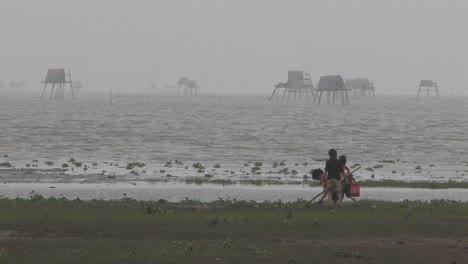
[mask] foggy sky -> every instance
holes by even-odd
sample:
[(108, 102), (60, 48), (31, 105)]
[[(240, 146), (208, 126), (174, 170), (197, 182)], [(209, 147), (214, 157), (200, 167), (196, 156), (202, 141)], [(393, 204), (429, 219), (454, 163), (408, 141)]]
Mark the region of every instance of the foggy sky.
[(42, 90), (40, 83), (44, 78), (48, 68), (60, 67), (71, 70), (74, 78), (89, 82), (89, 90), (140, 90), (152, 81), (162, 86), (174, 84), (179, 76), (187, 76), (198, 81), (204, 92), (219, 93), (245, 93), (270, 94), (275, 83), (287, 81), (287, 70), (309, 70), (315, 82), (321, 75), (340, 74), (345, 78), (368, 77), (375, 82), (377, 94), (416, 94), (419, 80), (425, 78), (437, 80), (442, 95), (468, 94), (468, 86), (465, 81), (468, 70), (467, 44), (468, 2), (463, 0), (440, 1), (416, 0), (395, 0), (381, 1), (373, 0), (313, 1), (239, 0), (233, 1), (211, 0), (176, 1), (138, 0), (133, 1), (113, 0), (1, 0), (0, 5), (0, 79), (5, 83), (12, 80), (28, 82), (30, 89)]

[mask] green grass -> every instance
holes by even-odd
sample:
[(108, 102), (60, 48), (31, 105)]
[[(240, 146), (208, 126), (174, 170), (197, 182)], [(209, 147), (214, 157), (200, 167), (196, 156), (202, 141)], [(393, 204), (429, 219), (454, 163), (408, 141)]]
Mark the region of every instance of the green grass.
[[(0, 263), (215, 263), (219, 261), (233, 263), (358, 263), (363, 260), (379, 263), (406, 261), (412, 260), (422, 264), (427, 258), (423, 252), (434, 251), (431, 264), (443, 260), (457, 261), (461, 264), (464, 250), (442, 246), (445, 240), (454, 241), (465, 239), (468, 235), (468, 204), (444, 200), (436, 200), (429, 202), (397, 202), (361, 201), (357, 203), (346, 203), (343, 208), (335, 208), (330, 204), (319, 206), (315, 203), (307, 208), (304, 200), (288, 203), (277, 201), (259, 203), (231, 200), (222, 200), (206, 203), (189, 200), (177, 203), (162, 201), (137, 201), (130, 199), (111, 201), (88, 201), (56, 199), (45, 199), (39, 195), (34, 195), (28, 200), (0, 200)], [(428, 241), (421, 249), (415, 241)]]

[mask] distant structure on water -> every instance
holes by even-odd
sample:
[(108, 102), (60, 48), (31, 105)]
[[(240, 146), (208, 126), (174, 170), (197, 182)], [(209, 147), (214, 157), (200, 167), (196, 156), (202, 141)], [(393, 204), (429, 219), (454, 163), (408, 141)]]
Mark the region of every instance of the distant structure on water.
[(431, 96), (431, 92), (435, 92), (436, 97), (437, 99), (439, 98), (439, 94), (438, 87), (437, 83), (431, 80), (427, 80), (426, 78), (426, 80), (422, 80), (420, 81), (418, 93), (417, 97), (418, 101), (420, 96), (421, 91), (426, 91), (427, 98)]
[(197, 96), (199, 87), (196, 81), (185, 77), (180, 77), (177, 83), (177, 92), (178, 94), (180, 90), (182, 90), (184, 95), (187, 96)]
[(84, 88), (84, 87), (81, 81), (73, 81), (72, 86), (75, 91)]
[(373, 82), (366, 78), (357, 78), (355, 79), (347, 79), (345, 83), (345, 85), (347, 89), (351, 89), (353, 98), (357, 98), (374, 97), (375, 99), (375, 88)]
[(159, 87), (157, 83), (150, 83), (148, 86), (148, 90), (153, 94), (157, 93), (157, 92), (159, 89)]
[(198, 91), (199, 87), (196, 81), (190, 79), (186, 77), (180, 77), (176, 85), (169, 85), (165, 87), (168, 89), (168, 92), (174, 95), (197, 96), (198, 95)]
[(332, 75), (328, 76), (321, 76), (319, 82), (317, 92), (318, 104), (320, 104), (322, 96), (325, 91), (326, 95), (328, 104), (334, 104), (336, 98), (340, 98), (343, 105), (348, 104), (349, 106), (349, 98), (348, 93), (349, 89), (346, 88), (343, 78), (339, 75)]
[[(287, 83), (281, 83), (281, 82), (274, 86), (275, 88), (269, 99), (270, 100), (278, 100), (281, 96), (281, 100), (298, 99), (302, 99), (304, 98), (308, 100), (312, 99), (315, 103), (315, 99), (314, 86), (312, 80), (311, 82), (310, 74), (302, 71), (288, 71), (288, 79)], [(279, 94), (282, 93), (282, 96)]]
[(22, 81), (10, 81), (9, 86), (9, 88), (15, 89), (19, 89), (26, 88), (27, 86), (26, 82)]
[(54, 69), (49, 69), (44, 82), (40, 82), (45, 84), (41, 95), (41, 99), (42, 99), (47, 88), (49, 84), (51, 87), (50, 100), (63, 100), (65, 96), (65, 88), (68, 83), (70, 88), (73, 100), (74, 98), (73, 87), (73, 83), (71, 77), (70, 71), (68, 71), (68, 81), (64, 69), (59, 68)]

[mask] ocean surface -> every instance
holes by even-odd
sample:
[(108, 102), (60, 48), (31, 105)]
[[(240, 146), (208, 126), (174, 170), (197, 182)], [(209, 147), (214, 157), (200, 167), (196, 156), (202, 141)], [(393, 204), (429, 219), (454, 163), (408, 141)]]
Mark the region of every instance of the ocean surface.
[[(114, 97), (111, 106), (108, 95), (80, 92), (73, 101), (69, 96), (62, 101), (39, 100), (39, 93), (16, 93), (0, 91), (0, 166), (0, 179), (5, 183), (79, 183), (164, 182), (182, 182), (196, 177), (211, 180), (248, 180), (303, 181), (311, 169), (323, 168), (329, 148), (336, 148), (339, 155), (344, 154), (348, 156), (348, 166), (360, 164), (361, 168), (356, 174), (357, 179), (417, 181), (468, 181), (468, 97), (434, 99), (424, 98), (417, 101), (415, 97), (386, 97), (351, 99), (351, 105), (315, 105), (305, 100), (270, 102), (267, 96), (233, 96), (229, 97), (213, 96), (184, 97), (135, 94), (124, 94)], [(144, 167), (126, 168), (130, 162), (144, 163)], [(199, 162), (204, 167), (200, 170), (192, 165)]]

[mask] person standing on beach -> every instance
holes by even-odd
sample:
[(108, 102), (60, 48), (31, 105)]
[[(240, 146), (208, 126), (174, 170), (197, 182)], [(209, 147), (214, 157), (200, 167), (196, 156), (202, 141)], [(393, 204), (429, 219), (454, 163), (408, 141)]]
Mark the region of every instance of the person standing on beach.
[(345, 195), (349, 198), (354, 202), (356, 202), (355, 198), (351, 196), (351, 183), (355, 181), (352, 174), (348, 175), (350, 173), (350, 169), (346, 166), (347, 158), (345, 155), (341, 155), (338, 159), (338, 160), (341, 165), (343, 169), (343, 172), (346, 178), (342, 180), (342, 199), (340, 200), (343, 200)]
[[(327, 180), (328, 193), (335, 194), (338, 198), (333, 202), (342, 201), (341, 195), (342, 191), (341, 180), (344, 176), (343, 168), (339, 162), (337, 158), (337, 151), (334, 149), (330, 149), (328, 153), (330, 158), (326, 162), (326, 166), (324, 172), (323, 178)], [(327, 195), (324, 193), (319, 201), (319, 204), (324, 202), (323, 201)]]

